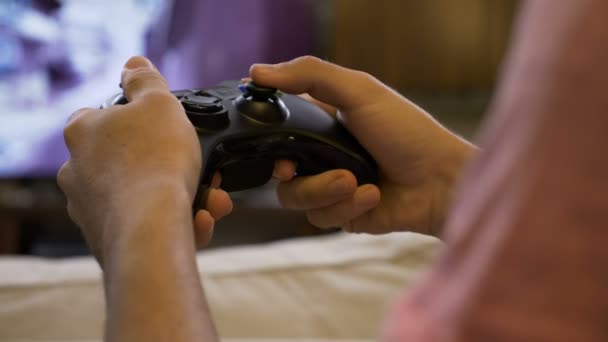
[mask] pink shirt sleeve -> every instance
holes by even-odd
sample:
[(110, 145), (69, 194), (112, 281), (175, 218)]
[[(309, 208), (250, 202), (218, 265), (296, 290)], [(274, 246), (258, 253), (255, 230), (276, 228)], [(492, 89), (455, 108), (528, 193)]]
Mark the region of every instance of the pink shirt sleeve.
[(434, 268), (398, 303), (389, 317), (383, 337), (385, 341), (437, 342), (442, 341), (608, 341), (608, 0), (532, 0), (525, 4), (515, 33), (516, 39), (506, 63), (502, 83), (480, 140), (483, 151), (466, 174), (445, 228), (446, 247)]

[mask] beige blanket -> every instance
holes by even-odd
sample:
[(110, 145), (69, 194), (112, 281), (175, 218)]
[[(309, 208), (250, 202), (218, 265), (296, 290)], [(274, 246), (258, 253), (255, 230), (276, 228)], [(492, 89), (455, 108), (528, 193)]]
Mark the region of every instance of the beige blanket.
[[(389, 304), (408, 287), (431, 260), (440, 244), (436, 239), (412, 233), (397, 233), (381, 236), (339, 234), (334, 236), (293, 240), (265, 245), (222, 249), (201, 253), (198, 257), (199, 267), (215, 321), (221, 336), (229, 340), (264, 341), (278, 341), (373, 340), (377, 335)], [(53, 260), (30, 258), (5, 258), (0, 258), (0, 341), (97, 341), (101, 339), (104, 310), (99, 268), (92, 258)]]

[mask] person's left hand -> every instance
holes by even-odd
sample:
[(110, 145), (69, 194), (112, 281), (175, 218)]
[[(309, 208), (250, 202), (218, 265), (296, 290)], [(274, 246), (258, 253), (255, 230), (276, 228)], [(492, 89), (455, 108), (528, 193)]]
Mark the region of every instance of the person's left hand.
[[(80, 226), (92, 251), (101, 262), (103, 251), (123, 233), (115, 222), (125, 220), (143, 210), (143, 206), (153, 198), (161, 198), (180, 205), (180, 210), (188, 210), (191, 219), (192, 203), (197, 189), (201, 167), (201, 147), (195, 131), (178, 100), (170, 92), (164, 79), (150, 61), (142, 57), (133, 57), (127, 63), (122, 73), (122, 86), (129, 103), (104, 109), (82, 109), (73, 114), (64, 130), (65, 141), (71, 156), (58, 172), (58, 183), (68, 199), (68, 213), (75, 223)], [(214, 222), (231, 211), (232, 203), (224, 190), (210, 189), (207, 199), (207, 208), (196, 213), (196, 241), (199, 246), (206, 244), (210, 239)], [(215, 177), (214, 186), (220, 183), (219, 177)]]

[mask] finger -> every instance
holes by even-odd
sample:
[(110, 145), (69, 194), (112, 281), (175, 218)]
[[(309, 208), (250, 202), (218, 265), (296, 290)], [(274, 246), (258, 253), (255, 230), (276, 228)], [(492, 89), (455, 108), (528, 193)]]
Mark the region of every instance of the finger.
[(64, 194), (67, 201), (66, 206), (66, 210), (68, 215), (73, 222), (79, 225), (78, 217), (76, 215), (76, 211), (74, 207), (74, 200), (70, 200), (70, 197), (74, 174), (73, 169), (69, 160), (63, 164), (59, 170), (57, 176), (57, 184), (60, 189)]
[(343, 226), (345, 222), (350, 222), (378, 205), (380, 201), (380, 191), (375, 185), (367, 184), (358, 188), (352, 196), (339, 202), (327, 207), (308, 211), (307, 216), (310, 223), (321, 228), (333, 228)]
[(121, 84), (124, 93), (128, 101), (132, 102), (142, 97), (148, 93), (163, 92), (169, 93), (169, 89), (166, 81), (151, 62), (143, 56), (136, 56), (129, 59), (122, 72), (121, 79)]
[(276, 160), (275, 163), (273, 173), (273, 178), (283, 182), (290, 181), (295, 175), (296, 170), (296, 166), (294, 162), (286, 160)]
[(215, 172), (212, 178), (210, 186), (212, 188), (218, 188), (221, 184), (222, 178), (220, 173), (219, 172)]
[(352, 70), (327, 62), (315, 57), (307, 56), (295, 59), (291, 61), (273, 65), (267, 64), (254, 64), (250, 69), (250, 75), (257, 84), (274, 87), (288, 93), (297, 94), (309, 93), (315, 99), (344, 110), (360, 107), (376, 95), (385, 92), (388, 88), (368, 74), (358, 71)]
[(282, 206), (286, 208), (304, 210), (323, 207), (333, 204), (351, 196), (357, 190), (357, 182), (355, 176), (350, 172), (346, 170), (331, 170), (318, 175), (305, 177), (298, 177), (288, 182), (280, 183), (277, 189), (278, 199)]
[(233, 208), (233, 204), (228, 194), (224, 190), (211, 188), (208, 192), (206, 202), (206, 206), (205, 210), (208, 211), (215, 220), (218, 220), (227, 215), (231, 212)]
[(337, 115), (338, 110), (334, 107), (318, 100), (314, 98), (308, 94), (301, 94), (299, 96), (310, 102), (314, 104), (330, 115), (335, 118)]
[(214, 225), (215, 221), (209, 212), (205, 210), (199, 210), (196, 215), (194, 219), (194, 223), (195, 243), (198, 250), (208, 245), (212, 238), (214, 229)]

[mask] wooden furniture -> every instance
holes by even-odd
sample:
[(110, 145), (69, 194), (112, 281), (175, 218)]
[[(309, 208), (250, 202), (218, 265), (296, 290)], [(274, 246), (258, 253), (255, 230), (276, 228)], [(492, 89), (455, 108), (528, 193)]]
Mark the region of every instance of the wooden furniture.
[(488, 89), (493, 87), (496, 77), (496, 73), (509, 42), (511, 28), (518, 1), (512, 0), (497, 1), (475, 0), (448, 1), (438, 0), (335, 0), (333, 9), (328, 16), (328, 27), (334, 32), (328, 44), (330, 58), (339, 64), (369, 72), (400, 91), (412, 89), (430, 91), (460, 91), (470, 89)]
[(0, 254), (14, 254), (18, 253), (19, 249), (19, 232), (18, 221), (11, 217), (7, 215), (0, 214)]
[[(0, 182), (0, 254), (19, 254), (31, 251), (23, 249), (24, 227), (29, 227), (28, 232), (34, 240), (41, 235), (52, 238), (42, 250), (47, 251), (62, 248), (62, 237), (79, 235), (78, 229), (71, 221), (66, 211), (65, 199), (53, 180), (44, 180), (21, 182), (4, 180)], [(209, 248), (267, 242), (292, 237), (317, 235), (328, 232), (319, 230), (308, 223), (304, 213), (280, 208), (275, 193), (275, 184), (270, 183), (264, 187), (231, 194), (235, 207), (231, 215), (224, 218), (216, 224), (214, 237)], [(83, 246), (80, 248), (71, 248), (66, 252), (56, 251), (51, 255), (63, 255), (71, 250), (85, 251), (84, 241), (71, 241)]]
[(22, 227), (27, 224), (48, 223), (58, 223), (68, 229), (76, 229), (70, 221), (65, 208), (65, 200), (55, 184), (54, 180), (48, 179), (32, 181), (0, 180), (0, 254), (14, 254), (22, 252), (20, 244), (22, 236)]

